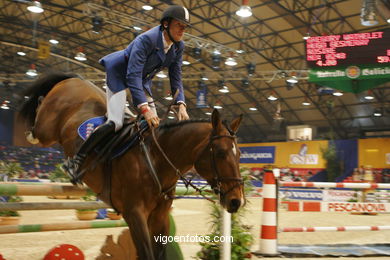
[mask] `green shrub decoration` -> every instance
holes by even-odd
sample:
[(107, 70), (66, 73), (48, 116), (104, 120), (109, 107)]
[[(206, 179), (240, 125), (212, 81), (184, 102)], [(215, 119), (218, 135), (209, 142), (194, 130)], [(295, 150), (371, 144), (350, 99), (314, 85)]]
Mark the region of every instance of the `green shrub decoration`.
[[(241, 260), (246, 258), (250, 258), (251, 254), (250, 248), (253, 243), (253, 238), (251, 232), (251, 226), (246, 225), (242, 224), (241, 218), (245, 212), (245, 207), (241, 207), (237, 213), (231, 214), (231, 235), (233, 238), (231, 245), (231, 260)], [(200, 242), (201, 247), (201, 251), (197, 252), (196, 259), (205, 260), (220, 260), (220, 243), (216, 242)], [(221, 235), (221, 222), (222, 214), (221, 207), (216, 203), (211, 203), (211, 217), (212, 231), (208, 236), (210, 237), (210, 241), (214, 241), (214, 237), (218, 236), (219, 238)], [(249, 171), (245, 168), (241, 168), (240, 171), (244, 180), (245, 185), (245, 194), (247, 194), (251, 191), (252, 185), (250, 181), (249, 175)]]

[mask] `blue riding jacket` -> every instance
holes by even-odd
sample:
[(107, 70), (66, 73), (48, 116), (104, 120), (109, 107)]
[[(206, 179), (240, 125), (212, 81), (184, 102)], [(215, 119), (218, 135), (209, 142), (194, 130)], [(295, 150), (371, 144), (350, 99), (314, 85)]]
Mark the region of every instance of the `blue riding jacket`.
[(161, 24), (139, 35), (130, 43), (126, 49), (112, 53), (102, 58), (99, 62), (105, 67), (107, 78), (106, 78), (109, 89), (114, 93), (129, 88), (131, 93), (134, 106), (147, 102), (144, 91), (148, 92), (151, 97), (152, 94), (151, 89), (152, 79), (156, 74), (164, 68), (168, 68), (172, 95), (178, 88), (179, 92), (176, 102), (185, 102), (181, 73), (182, 56), (184, 48), (183, 40), (173, 45), (165, 55), (161, 28)]

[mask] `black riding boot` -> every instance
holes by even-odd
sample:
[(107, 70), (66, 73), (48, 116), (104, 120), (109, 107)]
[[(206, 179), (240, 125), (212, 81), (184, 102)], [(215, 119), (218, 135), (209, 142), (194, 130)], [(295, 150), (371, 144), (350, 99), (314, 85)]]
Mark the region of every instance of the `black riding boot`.
[(80, 177), (81, 177), (81, 173), (80, 169), (85, 159), (90, 153), (93, 149), (97, 147), (97, 143), (98, 144), (110, 134), (114, 132), (115, 128), (115, 124), (111, 121), (104, 124), (95, 129), (92, 133), (82, 145), (77, 153), (73, 158), (69, 158), (67, 162), (64, 163), (63, 168), (71, 177), (71, 182), (75, 184), (76, 183), (81, 182)]

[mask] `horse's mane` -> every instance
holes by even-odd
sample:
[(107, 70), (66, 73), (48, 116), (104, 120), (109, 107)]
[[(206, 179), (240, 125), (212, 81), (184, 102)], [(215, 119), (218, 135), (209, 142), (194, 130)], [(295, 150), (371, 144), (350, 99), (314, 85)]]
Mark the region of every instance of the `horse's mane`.
[(28, 124), (30, 126), (34, 125), (34, 121), (36, 116), (36, 110), (38, 106), (39, 102), (39, 97), (46, 96), (55, 85), (60, 82), (67, 79), (72, 78), (81, 78), (79, 75), (71, 73), (57, 72), (52, 72), (54, 73), (49, 73), (42, 76), (38, 79), (29, 87), (22, 93), (22, 97), (26, 96), (29, 98), (21, 104), (19, 108), (19, 114)]
[(161, 133), (177, 127), (181, 127), (181, 126), (193, 123), (210, 123), (210, 120), (208, 119), (194, 119), (192, 120), (187, 120), (172, 122), (165, 122), (161, 124), (160, 124), (158, 128)]

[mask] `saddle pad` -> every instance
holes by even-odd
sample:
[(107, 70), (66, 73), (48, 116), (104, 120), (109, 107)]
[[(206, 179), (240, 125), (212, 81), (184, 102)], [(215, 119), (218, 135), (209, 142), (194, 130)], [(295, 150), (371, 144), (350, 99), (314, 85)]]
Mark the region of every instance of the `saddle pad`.
[(87, 120), (79, 126), (78, 131), (79, 136), (85, 141), (93, 131), (95, 128), (101, 125), (106, 121), (106, 117), (104, 116), (99, 116), (101, 117), (97, 117), (91, 118)]

